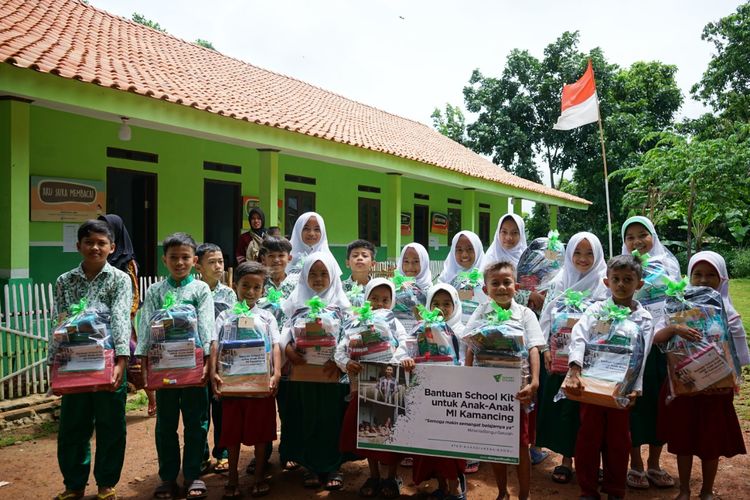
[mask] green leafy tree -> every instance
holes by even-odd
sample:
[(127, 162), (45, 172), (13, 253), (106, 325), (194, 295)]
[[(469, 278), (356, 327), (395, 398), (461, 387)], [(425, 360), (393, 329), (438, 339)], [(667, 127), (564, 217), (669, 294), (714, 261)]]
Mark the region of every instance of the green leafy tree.
[(433, 121), (433, 125), (440, 133), (461, 144), (466, 144), (466, 129), (465, 118), (461, 110), (458, 106), (454, 106), (447, 102), (443, 113), (439, 108), (435, 108), (431, 116)]
[(162, 28), (159, 23), (153, 21), (147, 18), (143, 15), (139, 13), (134, 12), (131, 17), (132, 21), (133, 21), (161, 32), (166, 32), (166, 29)]
[(212, 50), (216, 51), (216, 50), (212, 43), (206, 40), (202, 39), (196, 39), (194, 43), (199, 46)]

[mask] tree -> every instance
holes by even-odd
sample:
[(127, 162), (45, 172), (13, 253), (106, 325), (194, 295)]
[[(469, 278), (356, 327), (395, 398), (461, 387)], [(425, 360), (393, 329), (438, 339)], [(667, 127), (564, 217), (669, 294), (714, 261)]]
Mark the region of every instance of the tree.
[(199, 46), (212, 50), (216, 51), (216, 50), (212, 43), (206, 40), (202, 39), (196, 39), (194, 43)]
[(454, 106), (446, 102), (445, 111), (445, 115), (441, 112), (439, 108), (435, 108), (431, 116), (433, 121), (433, 125), (440, 133), (461, 144), (466, 144), (466, 131), (465, 118), (461, 110), (458, 106)]
[(162, 28), (159, 23), (153, 21), (148, 19), (140, 13), (134, 12), (131, 17), (132, 21), (133, 21), (161, 32), (165, 32), (166, 34), (166, 29)]
[(696, 98), (711, 106), (715, 111), (736, 121), (749, 122), (750, 116), (750, 1), (740, 5), (735, 12), (717, 22), (708, 23), (703, 30), (702, 39), (714, 44), (716, 51), (700, 81), (692, 87), (691, 91)]

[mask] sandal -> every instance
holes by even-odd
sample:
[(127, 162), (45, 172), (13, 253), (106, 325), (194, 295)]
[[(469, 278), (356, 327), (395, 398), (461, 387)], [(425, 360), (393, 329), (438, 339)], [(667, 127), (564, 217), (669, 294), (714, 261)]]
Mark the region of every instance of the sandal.
[(401, 493), (400, 491), (401, 481), (399, 478), (387, 478), (382, 481), (381, 486), (381, 497), (388, 499), (394, 499), (400, 497)]
[(267, 481), (263, 480), (264, 481), (257, 482), (252, 486), (251, 491), (251, 497), (261, 497), (267, 495), (270, 491), (270, 486)]
[(658, 488), (669, 488), (674, 487), (675, 481), (669, 473), (662, 469), (648, 469), (646, 472), (647, 481), (653, 485)]
[(222, 497), (224, 499), (228, 499), (239, 498), (243, 496), (237, 484), (231, 484), (227, 483), (224, 488), (224, 493)]
[(63, 492), (58, 494), (55, 498), (55, 500), (79, 500), (85, 496), (85, 490), (66, 490)]
[(563, 465), (559, 465), (554, 468), (552, 474), (552, 480), (559, 484), (566, 484), (570, 483), (573, 475), (573, 471), (568, 467)]
[(320, 479), (317, 474), (309, 471), (306, 471), (303, 477), (303, 487), (310, 489), (316, 489), (320, 487), (321, 483)]
[(98, 492), (96, 496), (96, 500), (118, 500), (118, 497), (114, 487), (106, 488), (108, 489), (104, 492)]
[(177, 494), (177, 486), (175, 482), (171, 481), (164, 481), (155, 489), (153, 494), (153, 498), (163, 500), (172, 500), (176, 498)]
[(300, 468), (299, 464), (293, 461), (286, 461), (283, 466), (284, 471), (285, 470), (290, 471), (296, 470)]
[(381, 490), (381, 481), (379, 478), (369, 477), (365, 482), (359, 489), (359, 496), (366, 498), (371, 498), (375, 497), (379, 495)]
[(649, 482), (646, 476), (646, 472), (633, 469), (629, 469), (627, 473), (627, 480), (626, 480), (628, 487), (636, 489), (649, 489)]
[(185, 488), (186, 492), (186, 499), (200, 499), (207, 498), (207, 488), (205, 482), (199, 479), (195, 479)]
[(228, 471), (229, 469), (229, 463), (228, 459), (224, 458), (220, 459), (218, 459), (213, 469), (215, 473), (224, 473)]
[(467, 464), (464, 473), (467, 474), (473, 474), (479, 471), (480, 462), (476, 461), (473, 461), (471, 462), (467, 462)]
[(330, 473), (326, 481), (325, 488), (328, 491), (337, 491), (343, 489), (343, 483), (344, 479), (342, 473), (339, 471), (335, 471), (337, 472)]

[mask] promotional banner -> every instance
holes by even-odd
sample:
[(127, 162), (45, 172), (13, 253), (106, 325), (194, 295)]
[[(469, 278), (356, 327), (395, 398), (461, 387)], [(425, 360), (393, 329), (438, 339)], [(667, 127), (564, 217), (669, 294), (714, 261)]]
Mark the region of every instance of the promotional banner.
[(30, 221), (70, 221), (81, 222), (91, 219), (95, 219), (100, 215), (106, 213), (105, 189), (103, 181), (34, 176), (30, 176)]
[(359, 378), (358, 432), (357, 443), (358, 448), (443, 457), (480, 460), (512, 464), (518, 464), (521, 405), (514, 397), (520, 388), (520, 369), (467, 367), (421, 363), (409, 374), (399, 366), (373, 363), (363, 363)]
[(430, 232), (435, 234), (448, 235), (448, 216), (445, 214), (437, 212), (432, 212), (431, 217), (431, 228)]
[(400, 231), (402, 236), (407, 236), (411, 235), (412, 231), (411, 223), (412, 219), (412, 216), (410, 212), (401, 212), (400, 217)]

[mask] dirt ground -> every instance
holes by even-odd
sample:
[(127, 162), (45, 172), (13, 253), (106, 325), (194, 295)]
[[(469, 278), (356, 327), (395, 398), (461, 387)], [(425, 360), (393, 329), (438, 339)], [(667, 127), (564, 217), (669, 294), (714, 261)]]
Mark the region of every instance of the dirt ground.
[[(0, 499), (32, 499), (51, 498), (62, 489), (62, 479), (56, 462), (56, 435), (0, 449), (0, 482), (7, 481), (11, 484), (0, 486)], [(157, 463), (153, 434), (155, 419), (147, 417), (145, 409), (128, 413), (128, 435), (125, 466), (117, 490), (122, 499), (150, 499), (154, 488), (158, 484)], [(365, 460), (344, 465), (345, 489), (339, 492), (313, 491), (302, 488), (302, 471), (279, 471), (278, 456), (275, 451), (272, 460), (272, 486), (271, 497), (296, 499), (311, 498), (358, 498), (357, 490), (367, 477), (367, 466)], [(721, 460), (715, 490), (719, 499), (750, 499), (750, 455)], [(553, 455), (540, 465), (534, 466), (532, 478), (532, 498), (573, 499), (579, 497), (575, 479), (568, 485), (557, 485), (550, 480), (551, 469), (558, 463), (559, 457)], [(487, 500), (496, 498), (497, 492), (490, 467), (484, 463), (478, 473), (468, 476), (468, 497), (473, 500)], [(402, 467), (398, 472), (404, 483), (402, 491), (405, 496), (423, 496), (434, 489), (434, 484), (426, 483), (418, 487), (411, 483), (411, 470)], [(628, 496), (632, 498), (667, 499), (676, 497), (677, 489), (658, 490), (651, 489), (644, 491), (629, 490)], [(225, 479), (219, 474), (208, 474), (204, 478), (209, 488), (209, 499), (221, 499)], [(691, 487), (696, 496), (700, 488), (700, 462), (696, 460)], [(674, 457), (665, 453), (662, 464), (676, 479), (677, 473)], [(241, 473), (241, 486), (248, 499), (252, 478)], [(242, 470), (252, 457), (251, 448), (243, 448), (241, 463)], [(91, 477), (87, 491), (89, 500), (95, 498), (96, 487)], [(515, 498), (516, 490), (515, 474), (510, 472), (511, 495)], [(750, 450), (750, 430), (745, 426), (745, 445)]]

